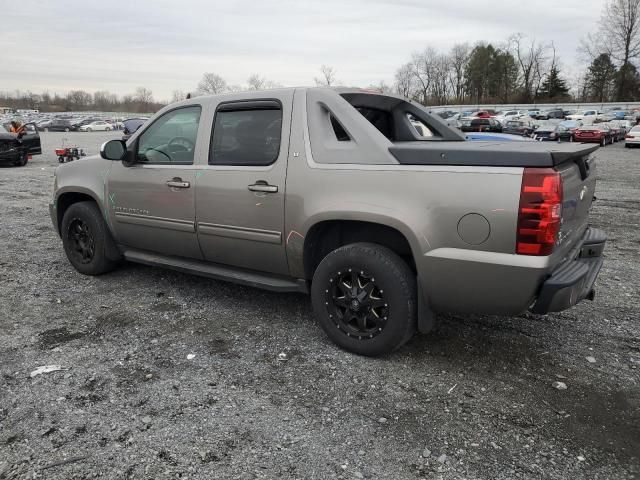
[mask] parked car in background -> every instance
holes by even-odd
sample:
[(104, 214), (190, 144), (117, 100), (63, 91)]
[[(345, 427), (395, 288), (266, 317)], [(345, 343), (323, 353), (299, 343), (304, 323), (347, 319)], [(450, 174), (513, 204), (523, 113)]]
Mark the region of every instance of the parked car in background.
[(598, 118), (603, 116), (603, 112), (595, 110), (584, 110), (582, 112), (566, 116), (566, 120), (578, 120), (584, 123), (591, 123), (595, 122)]
[(563, 110), (561, 109), (550, 109), (542, 112), (537, 116), (537, 119), (541, 120), (560, 119), (564, 119), (565, 114)]
[(576, 130), (584, 124), (580, 121), (574, 120), (565, 120), (559, 123), (559, 125), (568, 129), (570, 131), (572, 138), (574, 135)]
[(607, 123), (607, 126), (610, 128), (614, 143), (619, 141), (624, 140), (626, 133), (625, 129), (616, 123), (612, 121)]
[(499, 122), (492, 118), (474, 118), (462, 123), (461, 131), (466, 132), (502, 132), (502, 126)]
[(491, 118), (492, 116), (490, 112), (486, 110), (475, 111), (471, 116), (473, 118), (483, 118), (481, 119), (487, 118)]
[(620, 110), (617, 110), (609, 112), (613, 117), (616, 120), (623, 120), (629, 115), (629, 111)]
[(42, 153), (40, 138), (37, 129), (34, 124), (26, 124), (24, 132), (20, 134), (10, 133), (4, 126), (0, 125), (0, 164), (19, 166), (25, 166), (30, 156)]
[(629, 132), (635, 125), (632, 121), (628, 120), (624, 119), (626, 120), (613, 120), (608, 124), (612, 125), (610, 124), (616, 125), (623, 129), (625, 133)]
[(112, 125), (104, 121), (93, 121), (83, 125), (79, 127), (79, 130), (84, 132), (101, 131), (108, 131), (112, 130)]
[(520, 136), (509, 134), (502, 133), (482, 132), (470, 132), (465, 135), (466, 140), (471, 141), (502, 141), (500, 142), (509, 141), (534, 141), (530, 137), (524, 136)]
[(458, 112), (447, 110), (435, 113), (443, 119), (448, 119), (456, 114)]
[(640, 145), (640, 126), (634, 126), (625, 136), (625, 148), (634, 147)]
[(78, 130), (83, 126), (87, 125), (95, 121), (99, 121), (103, 119), (95, 117), (87, 117), (85, 118), (79, 118), (71, 119), (71, 122), (76, 128)]
[(613, 139), (610, 128), (604, 124), (599, 124), (597, 125), (584, 125), (577, 129), (574, 134), (574, 141), (578, 142), (593, 143), (598, 143), (602, 146), (605, 146), (610, 143), (613, 143)]
[(532, 110), (528, 110), (525, 115), (533, 119), (538, 119), (539, 117), (542, 113), (540, 110), (536, 109), (530, 109)]
[(37, 122), (36, 121), (36, 125), (37, 129), (42, 131), (43, 130), (51, 124), (53, 120), (51, 119), (45, 119)]
[(529, 136), (535, 131), (535, 127), (530, 121), (522, 120), (510, 120), (505, 122), (502, 128), (502, 132), (506, 134), (525, 136)]
[(51, 123), (45, 126), (44, 129), (45, 133), (50, 131), (55, 132), (55, 131), (62, 132), (76, 131), (77, 127), (69, 120), (63, 119), (56, 119), (51, 120)]
[(521, 110), (507, 110), (503, 111), (497, 112), (494, 118), (500, 122), (503, 126), (508, 121), (512, 120), (516, 120), (520, 117), (526, 114), (526, 112)]
[(533, 140), (544, 141), (573, 141), (573, 135), (569, 129), (563, 126), (559, 125), (546, 124), (538, 127), (533, 135)]
[(148, 121), (148, 118), (144, 118), (140, 117), (141, 118), (133, 118), (127, 119), (123, 121), (123, 135), (122, 140), (126, 141), (134, 133), (144, 124)]

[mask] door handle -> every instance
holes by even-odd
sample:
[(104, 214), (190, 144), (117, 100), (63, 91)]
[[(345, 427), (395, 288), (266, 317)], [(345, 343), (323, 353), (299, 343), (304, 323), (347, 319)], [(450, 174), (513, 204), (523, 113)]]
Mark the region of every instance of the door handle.
[(251, 191), (269, 193), (278, 193), (278, 186), (273, 185), (269, 185), (266, 181), (261, 180), (247, 187)]
[(167, 186), (173, 188), (189, 188), (190, 186), (190, 182), (186, 181), (184, 181), (180, 178), (175, 176), (172, 180), (168, 180), (166, 183)]

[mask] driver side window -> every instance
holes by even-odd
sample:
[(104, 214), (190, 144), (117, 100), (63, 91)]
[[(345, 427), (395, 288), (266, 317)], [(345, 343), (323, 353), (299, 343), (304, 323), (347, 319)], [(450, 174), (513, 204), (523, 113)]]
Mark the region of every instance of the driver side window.
[(200, 106), (190, 106), (168, 112), (155, 121), (139, 138), (136, 153), (137, 162), (151, 164), (192, 164), (194, 160), (194, 153), (201, 111)]

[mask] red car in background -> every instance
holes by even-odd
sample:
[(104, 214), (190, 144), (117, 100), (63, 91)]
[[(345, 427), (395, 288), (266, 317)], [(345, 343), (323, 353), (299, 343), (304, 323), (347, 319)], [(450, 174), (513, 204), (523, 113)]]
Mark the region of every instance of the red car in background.
[(483, 110), (481, 110), (476, 112), (471, 115), (472, 118), (490, 118), (493, 116), (492, 115), (489, 111)]
[(574, 137), (574, 141), (579, 142), (587, 142), (598, 143), (602, 146), (605, 146), (609, 143), (613, 143), (613, 135), (610, 128), (607, 125), (602, 124), (598, 125), (592, 125), (582, 126), (575, 130)]

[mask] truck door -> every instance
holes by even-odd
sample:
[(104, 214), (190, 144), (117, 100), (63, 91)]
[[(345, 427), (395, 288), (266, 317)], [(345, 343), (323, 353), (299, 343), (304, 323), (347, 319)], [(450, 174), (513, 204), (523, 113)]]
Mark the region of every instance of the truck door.
[(208, 162), (198, 173), (196, 193), (196, 213), (198, 238), (205, 259), (212, 262), (278, 274), (288, 274), (288, 269), (285, 249), (284, 226), (284, 209), (285, 187), (293, 91), (284, 93), (274, 93), (267, 98), (219, 103), (215, 113)]
[[(200, 105), (191, 105), (170, 110), (159, 117), (128, 147), (136, 161), (132, 166), (126, 166), (119, 162), (115, 162), (108, 176), (107, 198), (110, 223), (117, 242), (131, 248), (171, 255), (198, 259), (202, 257), (199, 249), (195, 228), (195, 172), (194, 159), (199, 156), (197, 139), (201, 112)], [(207, 143), (206, 137), (199, 143)]]
[(24, 135), (20, 139), (23, 145), (26, 149), (28, 154), (33, 155), (38, 155), (42, 153), (41, 142), (37, 128), (34, 123), (29, 123), (25, 125), (26, 130)]

